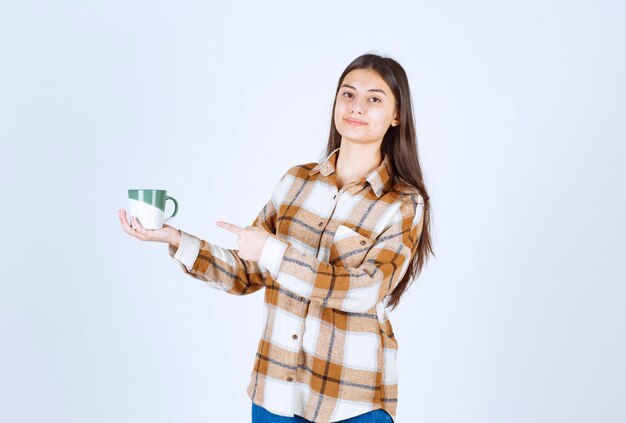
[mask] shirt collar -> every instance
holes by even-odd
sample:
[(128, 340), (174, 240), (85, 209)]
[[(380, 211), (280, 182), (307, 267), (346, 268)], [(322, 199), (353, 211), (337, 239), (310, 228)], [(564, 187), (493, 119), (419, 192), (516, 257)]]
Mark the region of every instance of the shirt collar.
[[(391, 166), (388, 155), (384, 154), (383, 160), (379, 166), (368, 174), (365, 179), (369, 182), (376, 196), (380, 198), (384, 187), (391, 177)], [(326, 177), (335, 171), (336, 161), (339, 151), (339, 147), (332, 152), (329, 155), (326, 159), (316, 165), (314, 168), (309, 171), (309, 176), (319, 172)]]

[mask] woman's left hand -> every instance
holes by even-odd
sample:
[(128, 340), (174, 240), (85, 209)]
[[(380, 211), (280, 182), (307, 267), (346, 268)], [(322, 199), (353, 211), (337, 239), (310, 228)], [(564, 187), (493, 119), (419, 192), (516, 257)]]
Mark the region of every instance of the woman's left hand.
[(244, 229), (233, 224), (222, 221), (217, 221), (216, 224), (221, 227), (237, 235), (238, 237), (238, 245), (239, 247), (238, 254), (242, 259), (257, 262), (258, 262), (265, 243), (270, 233), (259, 227), (248, 226)]

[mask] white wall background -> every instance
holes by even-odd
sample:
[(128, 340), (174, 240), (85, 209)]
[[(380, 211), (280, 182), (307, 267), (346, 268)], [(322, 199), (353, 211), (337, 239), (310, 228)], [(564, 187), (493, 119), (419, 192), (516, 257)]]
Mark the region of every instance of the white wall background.
[(368, 51), (393, 56), (407, 69), (413, 93), (421, 157), (431, 198), (436, 254), (391, 317), (399, 342), (400, 391), (398, 422), (409, 423), (626, 422), (626, 270), (624, 266), (626, 154), (626, 6), (623, 1), (427, 2), (331, 2), (75, 1), (38, 2), (25, 0), (0, 3), (0, 121), (3, 241), (0, 245), (0, 421), (11, 422), (249, 422), (250, 402), (245, 393), (261, 328), (262, 293), (239, 298), (216, 291), (185, 275), (167, 253), (167, 245), (140, 242), (121, 231), (116, 210), (127, 206), (126, 190), (131, 187), (164, 187), (182, 206), (171, 224), (224, 247), (236, 248), (236, 237), (213, 224), (218, 219), (248, 226), (268, 198), (278, 178), (289, 166), (319, 160), (326, 141), (334, 88), (341, 71), (355, 57)]

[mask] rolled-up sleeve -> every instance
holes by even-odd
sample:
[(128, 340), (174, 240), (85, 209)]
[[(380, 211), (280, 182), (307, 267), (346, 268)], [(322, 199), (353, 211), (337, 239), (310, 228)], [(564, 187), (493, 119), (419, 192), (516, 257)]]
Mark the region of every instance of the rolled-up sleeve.
[(185, 266), (188, 271), (192, 271), (195, 262), (199, 254), (201, 241), (198, 238), (183, 231), (180, 231), (181, 235), (181, 238), (179, 246), (172, 257), (181, 264)]

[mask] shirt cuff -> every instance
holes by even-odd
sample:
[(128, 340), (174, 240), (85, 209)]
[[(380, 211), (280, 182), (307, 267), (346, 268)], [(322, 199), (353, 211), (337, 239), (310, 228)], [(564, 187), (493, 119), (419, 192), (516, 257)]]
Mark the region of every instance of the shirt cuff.
[(288, 246), (287, 243), (277, 238), (274, 234), (270, 234), (267, 239), (262, 250), (258, 264), (267, 270), (274, 278), (276, 280), (286, 250)]
[(181, 232), (181, 237), (179, 246), (177, 250), (173, 256), (173, 258), (186, 267), (188, 271), (191, 271), (200, 251), (200, 239), (194, 236), (183, 231), (179, 231)]

